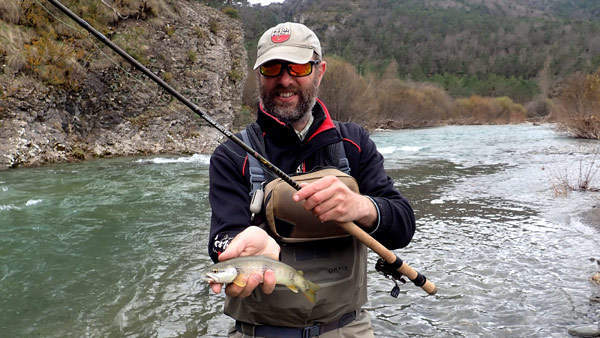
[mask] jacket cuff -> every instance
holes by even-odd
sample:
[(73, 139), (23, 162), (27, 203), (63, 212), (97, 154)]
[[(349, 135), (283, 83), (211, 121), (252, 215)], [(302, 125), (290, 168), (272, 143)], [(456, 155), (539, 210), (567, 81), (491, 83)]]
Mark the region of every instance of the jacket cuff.
[(210, 255), (214, 262), (218, 262), (218, 256), (224, 251), (225, 251), (228, 246), (233, 239), (237, 234), (232, 232), (223, 232), (218, 234), (214, 237), (210, 251)]
[(381, 216), (380, 209), (374, 198), (365, 195), (373, 204), (375, 207), (377, 214), (377, 220), (374, 226), (373, 225), (373, 230), (372, 230), (367, 234), (371, 235), (375, 233), (378, 229), (381, 221)]

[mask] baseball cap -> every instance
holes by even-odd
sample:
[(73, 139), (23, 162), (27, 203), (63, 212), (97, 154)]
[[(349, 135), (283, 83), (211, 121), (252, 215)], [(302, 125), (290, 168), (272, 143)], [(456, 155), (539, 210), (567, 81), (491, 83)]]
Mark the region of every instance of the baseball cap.
[(322, 57), (321, 46), (319, 40), (314, 32), (304, 25), (299, 23), (285, 22), (277, 25), (265, 31), (259, 40), (257, 48), (257, 59), (253, 69), (257, 69), (261, 65), (266, 62), (273, 60), (284, 60), (293, 63), (306, 63), (311, 60), (313, 56), (313, 52)]

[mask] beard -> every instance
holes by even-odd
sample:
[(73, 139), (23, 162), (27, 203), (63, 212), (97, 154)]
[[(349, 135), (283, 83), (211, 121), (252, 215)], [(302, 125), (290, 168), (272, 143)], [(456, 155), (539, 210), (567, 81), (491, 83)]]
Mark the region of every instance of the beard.
[[(311, 112), (315, 104), (318, 91), (318, 78), (315, 76), (314, 80), (305, 88), (293, 85), (286, 87), (278, 85), (269, 92), (263, 87), (259, 80), (259, 84), (258, 84), (260, 95), (259, 100), (266, 112), (273, 115), (286, 124), (292, 124), (298, 121)], [(298, 100), (297, 104), (291, 103), (284, 103), (282, 104), (276, 103), (275, 99), (281, 91), (291, 91), (298, 95)]]

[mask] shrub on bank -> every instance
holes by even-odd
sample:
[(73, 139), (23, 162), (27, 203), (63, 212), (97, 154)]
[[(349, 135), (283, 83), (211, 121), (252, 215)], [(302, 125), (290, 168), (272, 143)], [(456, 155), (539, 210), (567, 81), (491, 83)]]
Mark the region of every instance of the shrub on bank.
[[(399, 79), (389, 79), (381, 82), (377, 87), (376, 98), (379, 103), (379, 112), (378, 117), (385, 122), (387, 126), (399, 128), (408, 127), (415, 127), (435, 125), (442, 121), (450, 119), (453, 105), (452, 98), (442, 89), (436, 85), (427, 83), (416, 83), (403, 81)], [(394, 121), (391, 125), (389, 121)]]
[(458, 123), (479, 124), (493, 123), (502, 124), (524, 122), (526, 117), (526, 109), (521, 105), (513, 102), (510, 98), (506, 97), (492, 98), (474, 95), (468, 98), (460, 98), (455, 101), (455, 112), (453, 115), (456, 119)]
[(525, 105), (527, 119), (532, 120), (540, 120), (545, 118), (549, 116), (552, 110), (553, 104), (552, 100), (545, 98), (536, 98)]
[(334, 119), (342, 121), (355, 121), (361, 123), (367, 122), (371, 118), (376, 115), (380, 105), (376, 100), (371, 82), (358, 74), (354, 66), (345, 61), (335, 57), (330, 57), (326, 59), (327, 63), (327, 70), (322, 80), (322, 83), (319, 89), (319, 96), (326, 104)]
[(575, 137), (594, 139), (600, 139), (600, 69), (594, 73), (588, 74), (576, 73), (568, 78), (563, 82), (560, 94), (555, 100), (556, 104), (552, 112), (554, 118), (557, 122), (559, 129), (563, 130)]

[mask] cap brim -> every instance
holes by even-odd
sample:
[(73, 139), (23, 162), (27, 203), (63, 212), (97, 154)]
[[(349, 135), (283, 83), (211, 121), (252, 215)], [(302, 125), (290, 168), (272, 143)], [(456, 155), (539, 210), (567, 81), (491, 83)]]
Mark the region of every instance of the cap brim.
[(298, 63), (300, 64), (309, 62), (312, 59), (314, 51), (312, 48), (306, 48), (291, 46), (279, 46), (270, 49), (258, 58), (253, 68), (255, 70), (261, 65), (268, 61), (275, 60), (282, 60), (287, 61), (293, 63)]

